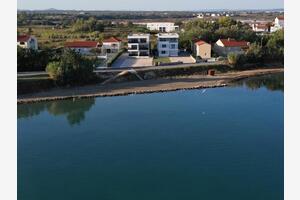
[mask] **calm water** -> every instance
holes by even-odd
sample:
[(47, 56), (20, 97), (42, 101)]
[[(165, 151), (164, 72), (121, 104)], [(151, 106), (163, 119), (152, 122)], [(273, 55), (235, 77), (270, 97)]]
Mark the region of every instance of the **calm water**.
[(283, 74), (251, 79), (238, 83), (231, 87), (202, 90), (181, 91), (175, 92), (89, 99), (72, 101), (56, 101), (18, 106), (18, 199), (23, 200), (99, 200), (150, 200), (201, 199), (218, 200), (222, 199), (235, 200), (283, 200), (283, 134), (284, 130), (283, 111)]

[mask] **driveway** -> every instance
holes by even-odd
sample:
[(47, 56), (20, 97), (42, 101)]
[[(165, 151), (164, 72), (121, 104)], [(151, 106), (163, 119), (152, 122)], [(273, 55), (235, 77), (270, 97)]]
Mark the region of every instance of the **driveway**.
[(185, 64), (195, 63), (195, 60), (189, 56), (179, 56), (177, 57), (169, 57), (171, 62), (183, 62), (181, 63)]
[(143, 58), (139, 58), (129, 57), (127, 53), (123, 53), (112, 65), (112, 68), (122, 68), (139, 67), (152, 66), (152, 64), (153, 58), (147, 57)]

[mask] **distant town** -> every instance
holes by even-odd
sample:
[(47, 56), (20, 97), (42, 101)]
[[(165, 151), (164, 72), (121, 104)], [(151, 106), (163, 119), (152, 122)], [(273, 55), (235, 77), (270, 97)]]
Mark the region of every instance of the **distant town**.
[(18, 11), (17, 17), (18, 29), (17, 43), (18, 51), (18, 73), (27, 72), (47, 74), (54, 80), (62, 84), (75, 84), (82, 82), (89, 82), (89, 75), (84, 78), (76, 77), (66, 80), (66, 72), (62, 73), (63, 69), (67, 66), (66, 58), (70, 59), (70, 66), (74, 66), (76, 54), (81, 56), (77, 62), (85, 70), (99, 74), (112, 70), (120, 71), (128, 69), (153, 68), (161, 69), (168, 66), (178, 67), (197, 66), (221, 66), (226, 65), (239, 70), (247, 69), (251, 66), (260, 66), (271, 63), (283, 63), (284, 55), (284, 14), (282, 10), (260, 11), (237, 11), (193, 12), (174, 11), (154, 12), (147, 11), (143, 12), (133, 11), (63, 11), (51, 9), (42, 11)]

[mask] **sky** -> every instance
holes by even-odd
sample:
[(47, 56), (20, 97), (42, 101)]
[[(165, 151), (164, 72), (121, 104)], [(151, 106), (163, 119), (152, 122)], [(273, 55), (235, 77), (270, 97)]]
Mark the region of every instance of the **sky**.
[(242, 9), (266, 9), (283, 8), (284, 3), (282, 2), (285, 0), (17, 0), (18, 6), (17, 4), (18, 9), (26, 9), (33, 10), (46, 9), (53, 8), (61, 10), (128, 10), (149, 10), (153, 11), (158, 10), (166, 10), (170, 11), (175, 10), (195, 10), (218, 9), (229, 9), (233, 10)]

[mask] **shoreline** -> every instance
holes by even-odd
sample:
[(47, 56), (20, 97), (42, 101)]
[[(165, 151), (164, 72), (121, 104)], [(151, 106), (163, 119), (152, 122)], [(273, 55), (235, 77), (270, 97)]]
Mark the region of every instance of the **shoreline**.
[(214, 76), (200, 75), (181, 76), (166, 78), (162, 78), (149, 80), (137, 81), (118, 83), (114, 83), (106, 85), (102, 85), (100, 84), (68, 88), (57, 88), (41, 92), (29, 94), (23, 94), (17, 97), (17, 104), (22, 104), (38, 102), (71, 99), (75, 99), (101, 97), (124, 96), (134, 94), (161, 93), (182, 90), (188, 90), (208, 88), (224, 87), (232, 82), (251, 77), (284, 72), (284, 68), (271, 68), (269, 69), (261, 69), (249, 70), (234, 72), (221, 73)]

